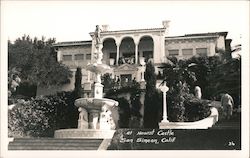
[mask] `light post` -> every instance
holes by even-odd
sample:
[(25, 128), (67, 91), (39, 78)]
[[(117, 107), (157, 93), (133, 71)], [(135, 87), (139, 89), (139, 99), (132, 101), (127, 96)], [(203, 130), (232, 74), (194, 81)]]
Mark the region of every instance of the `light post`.
[(167, 101), (166, 94), (169, 89), (166, 85), (165, 81), (163, 85), (163, 86), (160, 87), (160, 89), (163, 93), (163, 120), (160, 122), (164, 123), (169, 122), (167, 119)]

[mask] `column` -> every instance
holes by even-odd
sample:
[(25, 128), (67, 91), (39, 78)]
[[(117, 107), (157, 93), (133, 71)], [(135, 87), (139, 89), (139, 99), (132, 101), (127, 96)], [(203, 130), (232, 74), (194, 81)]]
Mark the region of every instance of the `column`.
[(90, 72), (91, 71), (87, 70), (87, 82), (90, 82)]
[(139, 42), (137, 41), (135, 41), (135, 64), (138, 64), (138, 48)]
[(138, 64), (138, 45), (136, 43), (135, 48), (135, 64)]
[(117, 50), (116, 61), (116, 65), (118, 65), (119, 55), (119, 49), (120, 43), (116, 42)]
[(62, 58), (61, 51), (58, 50), (57, 53), (57, 60), (58, 62), (62, 61)]

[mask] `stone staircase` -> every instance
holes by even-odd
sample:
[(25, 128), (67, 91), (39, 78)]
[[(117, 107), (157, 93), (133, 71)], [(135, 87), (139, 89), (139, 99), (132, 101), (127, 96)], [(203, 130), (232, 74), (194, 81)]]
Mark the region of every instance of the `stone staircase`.
[(240, 129), (241, 127), (240, 122), (228, 122), (222, 121), (224, 122), (220, 121), (222, 122), (218, 122), (211, 128), (216, 129)]
[(10, 150), (98, 150), (98, 149), (101, 144), (103, 140), (104, 139), (68, 139), (48, 138), (15, 138), (14, 141), (10, 142), (8, 148)]
[(237, 113), (233, 115), (233, 117), (228, 120), (227, 120), (224, 118), (219, 119), (219, 120), (216, 124), (212, 126), (212, 129), (239, 129), (240, 131), (241, 127), (241, 114), (239, 113)]

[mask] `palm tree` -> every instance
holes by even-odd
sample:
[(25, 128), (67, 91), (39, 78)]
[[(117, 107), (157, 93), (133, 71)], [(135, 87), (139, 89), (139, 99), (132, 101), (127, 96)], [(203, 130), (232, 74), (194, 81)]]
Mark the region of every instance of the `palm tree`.
[(174, 57), (168, 58), (168, 61), (161, 66), (163, 67), (158, 67), (163, 69), (164, 82), (166, 82), (166, 84), (169, 88), (169, 90), (167, 94), (168, 114), (170, 122), (171, 121), (184, 121), (184, 117), (185, 109), (184, 101), (189, 98), (193, 97), (194, 96), (190, 94), (189, 90), (190, 88), (196, 80), (196, 77), (194, 72), (192, 72), (190, 68), (197, 65), (193, 63), (189, 63), (184, 60), (179, 60)]
[(188, 63), (187, 61), (183, 60), (179, 60), (175, 57), (169, 57), (166, 63), (165, 63), (160, 67), (158, 67), (163, 69), (164, 82), (166, 82), (167, 86), (171, 88), (177, 87), (175, 86), (181, 82), (183, 85), (184, 83), (188, 85), (188, 87), (193, 86), (193, 84), (196, 80), (195, 72), (191, 71), (191, 67), (196, 66), (196, 64), (192, 63)]

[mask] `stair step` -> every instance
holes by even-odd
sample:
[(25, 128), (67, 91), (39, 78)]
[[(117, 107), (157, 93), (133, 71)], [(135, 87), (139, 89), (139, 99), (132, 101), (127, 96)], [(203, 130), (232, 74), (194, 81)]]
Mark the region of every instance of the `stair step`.
[(11, 143), (8, 145), (17, 146), (49, 146), (47, 145), (54, 146), (70, 146), (74, 147), (73, 146), (77, 147), (79, 146), (83, 147), (88, 146), (92, 147), (93, 146), (99, 146), (101, 142), (93, 143), (80, 143), (82, 144), (76, 143), (35, 143), (37, 144), (31, 143), (20, 143), (14, 142), (16, 143)]
[(73, 139), (45, 138), (15, 138), (14, 141), (9, 143), (9, 150), (97, 150), (102, 142), (103, 139)]
[(95, 147), (73, 147), (57, 146), (9, 146), (9, 148), (7, 149), (12, 150), (97, 150), (99, 146)]
[(17, 142), (40, 142), (38, 143), (45, 142), (64, 142), (62, 143), (68, 142), (81, 143), (88, 142), (92, 143), (90, 142), (100, 142), (104, 139), (61, 139), (45, 138), (15, 138), (14, 141)]

